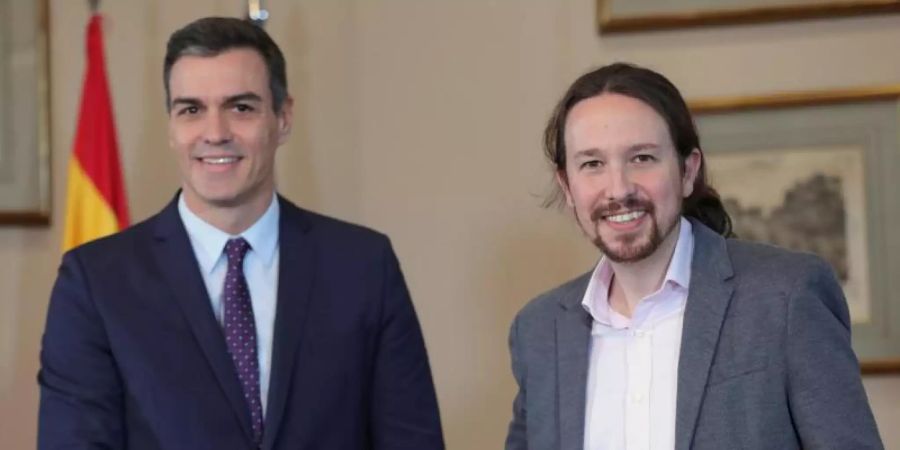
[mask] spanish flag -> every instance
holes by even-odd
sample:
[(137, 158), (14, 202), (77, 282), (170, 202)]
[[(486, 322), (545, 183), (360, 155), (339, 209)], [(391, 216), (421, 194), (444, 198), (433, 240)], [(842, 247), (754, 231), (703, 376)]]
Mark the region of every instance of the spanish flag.
[(80, 111), (72, 156), (69, 163), (68, 174), (65, 226), (63, 241), (63, 251), (68, 250), (85, 242), (114, 233), (129, 225), (127, 201), (119, 162), (117, 140), (106, 73), (100, 14), (94, 13), (91, 18), (87, 30), (87, 60)]

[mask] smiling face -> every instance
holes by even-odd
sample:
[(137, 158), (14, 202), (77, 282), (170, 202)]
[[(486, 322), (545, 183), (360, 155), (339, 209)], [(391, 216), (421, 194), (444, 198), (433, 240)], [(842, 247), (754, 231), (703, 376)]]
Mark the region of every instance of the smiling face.
[(170, 97), (169, 130), (169, 142), (177, 157), (182, 174), (183, 195), (188, 206), (196, 213), (218, 208), (238, 208), (249, 205), (268, 205), (274, 192), (274, 162), (276, 150), (285, 140), (290, 130), (292, 100), (287, 97), (279, 113), (274, 112), (267, 71), (263, 58), (253, 49), (238, 48), (225, 51), (214, 56), (181, 56), (172, 67), (169, 80)]
[(616, 262), (636, 262), (652, 256), (664, 243), (674, 245), (683, 199), (691, 194), (701, 155), (696, 149), (685, 159), (683, 171), (665, 120), (650, 107), (634, 98), (618, 94), (605, 93), (578, 102), (567, 115), (564, 133), (566, 157), (565, 171), (557, 173), (557, 178), (582, 230), (609, 259)]

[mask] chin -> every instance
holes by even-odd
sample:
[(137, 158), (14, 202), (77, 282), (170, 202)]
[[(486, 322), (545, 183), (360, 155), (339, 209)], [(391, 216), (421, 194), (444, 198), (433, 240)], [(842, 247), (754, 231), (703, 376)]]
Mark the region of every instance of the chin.
[(592, 240), (596, 247), (610, 260), (617, 263), (632, 263), (640, 261), (652, 255), (659, 247), (663, 239), (655, 225), (655, 221), (651, 223), (651, 229), (638, 234), (619, 236), (609, 239), (605, 239), (599, 234)]
[(240, 206), (242, 202), (240, 196), (236, 195), (221, 195), (217, 196), (211, 196), (205, 198), (205, 202), (210, 205), (217, 207), (225, 208), (232, 207)]
[(604, 253), (611, 261), (623, 264), (635, 263), (644, 260), (653, 254), (656, 249), (643, 247), (644, 248), (631, 248), (612, 253)]
[(202, 191), (195, 191), (193, 196), (198, 200), (204, 204), (215, 207), (232, 207), (238, 205), (240, 202), (241, 197), (239, 193), (224, 191), (223, 190), (217, 191), (208, 190)]

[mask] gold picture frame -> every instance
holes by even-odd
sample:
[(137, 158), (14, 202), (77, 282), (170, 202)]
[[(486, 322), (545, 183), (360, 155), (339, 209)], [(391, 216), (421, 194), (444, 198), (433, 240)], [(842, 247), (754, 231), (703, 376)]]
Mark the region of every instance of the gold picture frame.
[(51, 196), (49, 110), (49, 63), (48, 42), (49, 24), (47, 0), (30, 1), (0, 0), (0, 225), (46, 225), (50, 224)]
[[(729, 8), (716, 5), (716, 0), (700, 0), (682, 1), (674, 8), (671, 2), (645, 0), (638, 2), (631, 0), (597, 0), (597, 21), (600, 33), (612, 33), (728, 25), (747, 24), (834, 17), (843, 17), (900, 12), (900, 0), (823, 0), (813, 3), (806, 1), (788, 1), (777, 4), (760, 0), (744, 1), (749, 5), (738, 8)], [(641, 5), (636, 10), (623, 12), (617, 11), (617, 5), (626, 5), (632, 8), (636, 5)]]
[[(809, 211), (798, 202), (797, 198), (823, 198), (821, 192), (810, 196), (810, 178), (827, 179), (839, 207), (830, 209), (837, 217), (831, 222), (840, 224), (840, 231), (825, 245), (829, 249), (839, 249), (846, 278), (841, 278), (853, 320), (853, 344), (864, 374), (900, 373), (900, 296), (900, 279), (896, 276), (900, 271), (900, 235), (893, 230), (900, 228), (900, 202), (896, 202), (894, 183), (900, 176), (900, 85), (874, 88), (799, 92), (760, 96), (702, 99), (688, 102), (698, 126), (713, 186), (717, 186), (716, 173), (725, 186), (722, 195), (727, 207), (737, 207), (736, 229), (744, 217), (758, 230), (770, 226), (781, 229), (764, 231), (760, 236), (784, 236), (792, 222), (785, 211)], [(831, 219), (814, 214), (816, 227)], [(817, 237), (799, 236), (812, 244)], [(744, 181), (736, 180), (736, 175), (744, 176)], [(824, 208), (817, 203), (808, 208)], [(729, 191), (728, 183), (737, 186)]]

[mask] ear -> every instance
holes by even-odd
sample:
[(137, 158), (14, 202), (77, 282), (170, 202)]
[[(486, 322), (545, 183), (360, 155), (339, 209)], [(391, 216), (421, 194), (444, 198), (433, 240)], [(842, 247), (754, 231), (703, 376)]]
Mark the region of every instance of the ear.
[(683, 197), (686, 198), (692, 194), (694, 186), (694, 183), (699, 173), (702, 161), (703, 160), (701, 151), (695, 148), (685, 159), (684, 164), (684, 170), (682, 184), (682, 189)]
[(564, 169), (556, 171), (555, 175), (555, 179), (560, 189), (563, 193), (566, 199), (566, 202), (569, 207), (574, 207), (574, 202), (569, 188), (568, 179)]
[(284, 144), (290, 134), (293, 118), (293, 98), (290, 96), (286, 96), (282, 103), (280, 112), (278, 114), (278, 139), (279, 145)]

